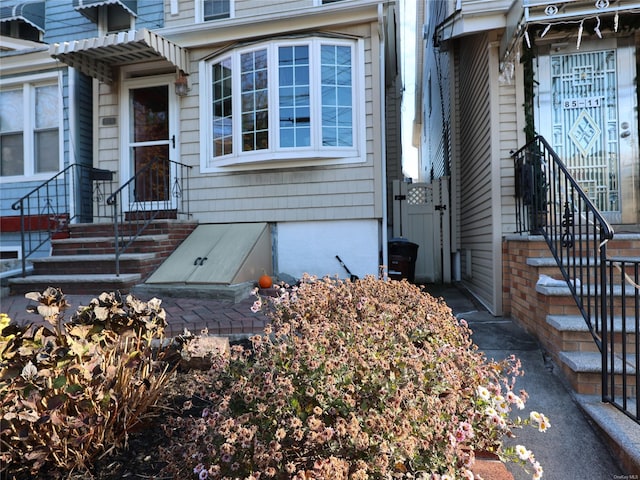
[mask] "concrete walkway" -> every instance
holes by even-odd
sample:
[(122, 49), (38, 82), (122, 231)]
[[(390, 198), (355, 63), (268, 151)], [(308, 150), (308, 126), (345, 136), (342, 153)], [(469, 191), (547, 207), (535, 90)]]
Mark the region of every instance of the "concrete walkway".
[[(589, 418), (583, 412), (576, 398), (553, 372), (553, 366), (547, 362), (537, 342), (509, 319), (493, 316), (473, 302), (471, 298), (455, 286), (428, 286), (426, 290), (436, 297), (443, 297), (455, 315), (466, 320), (473, 331), (473, 340), (488, 357), (500, 360), (514, 354), (521, 360), (525, 375), (518, 380), (517, 388), (526, 390), (530, 396), (525, 412), (536, 410), (546, 414), (552, 426), (545, 434), (528, 427), (517, 432), (513, 443), (521, 443), (532, 450), (544, 469), (544, 478), (551, 480), (637, 480), (639, 472), (626, 472), (621, 469)], [(186, 328), (196, 334), (206, 327), (210, 334), (245, 334), (261, 332), (265, 317), (250, 311), (253, 297), (237, 303), (231, 301), (196, 298), (174, 298), (170, 296), (155, 295), (162, 299), (162, 305), (167, 310), (168, 335), (178, 335)], [(8, 313), (12, 319), (22, 323), (35, 321), (39, 316), (26, 313), (26, 305), (35, 303), (20, 296), (0, 298), (0, 312)], [(80, 305), (87, 305), (92, 297), (71, 295), (66, 298), (72, 306), (68, 316)], [(518, 465), (508, 465), (516, 480), (530, 479), (531, 475), (524, 472)], [(593, 406), (596, 416), (609, 411), (595, 399), (587, 399)], [(629, 429), (640, 436), (640, 427), (632, 421)], [(610, 418), (605, 417), (605, 423), (616, 425)], [(149, 300), (142, 295), (135, 295), (140, 299)], [(620, 419), (619, 412), (614, 418)]]
[[(523, 389), (530, 395), (523, 413), (535, 410), (545, 414), (550, 419), (551, 427), (544, 434), (529, 426), (515, 432), (517, 437), (508, 441), (514, 444), (523, 444), (532, 451), (544, 469), (543, 479), (555, 480), (633, 480), (639, 472), (624, 472), (621, 468), (590, 419), (585, 414), (571, 391), (566, 388), (562, 380), (553, 373), (553, 366), (546, 359), (536, 340), (508, 318), (494, 317), (454, 286), (431, 286), (426, 289), (433, 295), (443, 297), (456, 316), (466, 320), (473, 332), (473, 340), (489, 359), (501, 360), (513, 354), (520, 359), (525, 375), (518, 379), (516, 390)], [(509, 464), (508, 469), (513, 473), (515, 480), (532, 479), (519, 465)], [(634, 428), (640, 430), (640, 426), (634, 423)]]

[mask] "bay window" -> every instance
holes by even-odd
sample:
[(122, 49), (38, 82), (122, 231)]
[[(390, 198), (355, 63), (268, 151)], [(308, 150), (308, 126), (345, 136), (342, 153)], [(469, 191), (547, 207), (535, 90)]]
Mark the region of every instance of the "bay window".
[(204, 86), (202, 100), (201, 132), (211, 132), (202, 136), (202, 145), (206, 155), (204, 169), (261, 162), (277, 163), (281, 161), (355, 158), (359, 141), (362, 136), (357, 130), (357, 117), (363, 110), (358, 103), (361, 97), (356, 97), (356, 86), (362, 84), (357, 60), (363, 56), (358, 53), (358, 42), (323, 38), (311, 38), (297, 41), (276, 41), (235, 50), (220, 57), (204, 61), (201, 70), (201, 81)]
[(37, 84), (25, 83), (14, 87), (8, 87), (0, 91), (0, 177), (32, 176), (55, 173), (60, 169), (60, 116), (59, 93), (57, 84)]

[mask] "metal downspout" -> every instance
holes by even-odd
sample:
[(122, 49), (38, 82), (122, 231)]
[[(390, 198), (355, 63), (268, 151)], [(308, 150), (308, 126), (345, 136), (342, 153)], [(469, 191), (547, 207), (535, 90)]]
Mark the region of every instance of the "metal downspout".
[[(388, 267), (388, 256), (387, 247), (388, 237), (387, 233), (388, 225), (387, 196), (387, 170), (386, 165), (387, 161), (386, 148), (386, 137), (383, 133), (381, 136), (381, 154), (382, 196), (382, 265)], [(386, 44), (384, 20), (384, 6), (378, 3), (378, 33), (381, 40), (380, 45), (379, 61), (380, 71), (380, 96), (381, 118), (381, 130), (385, 132), (386, 120), (385, 95), (386, 82), (385, 73), (385, 52)], [(387, 268), (383, 269), (385, 281), (387, 278)]]

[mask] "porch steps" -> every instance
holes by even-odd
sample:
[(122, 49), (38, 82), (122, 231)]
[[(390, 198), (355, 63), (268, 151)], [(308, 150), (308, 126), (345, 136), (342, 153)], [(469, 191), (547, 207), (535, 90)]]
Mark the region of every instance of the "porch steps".
[[(539, 322), (535, 333), (557, 365), (573, 390), (578, 394), (601, 395), (601, 381), (602, 366), (600, 353), (585, 321), (579, 311), (568, 287), (552, 287), (536, 286), (536, 291), (539, 297), (545, 322)], [(617, 375), (623, 373), (620, 366), (622, 349), (620, 334), (622, 330), (623, 318), (619, 315), (614, 317), (613, 331), (616, 342), (616, 362), (614, 371)], [(626, 350), (628, 355), (635, 351), (635, 337), (631, 328), (635, 322), (635, 318), (627, 318), (627, 327)], [(628, 383), (635, 382), (635, 370), (628, 367)], [(631, 359), (630, 364), (635, 364), (635, 360)]]
[[(578, 403), (628, 472), (640, 472), (640, 433), (637, 423), (628, 417), (612, 404), (602, 402), (602, 361), (600, 353), (585, 321), (579, 311), (567, 285), (542, 286), (537, 283), (541, 275), (547, 275), (555, 279), (563, 278), (542, 236), (506, 237), (504, 253), (505, 263), (504, 275), (506, 289), (509, 293), (505, 311), (539, 340), (561, 378), (573, 392)], [(627, 405), (633, 413), (636, 404), (635, 365), (636, 334), (630, 326), (635, 325), (635, 310), (640, 307), (632, 305), (634, 287), (628, 284), (625, 288), (627, 296), (626, 314), (627, 318), (626, 358), (627, 362)], [(609, 259), (622, 258), (637, 258), (640, 251), (640, 235), (633, 233), (616, 234), (607, 244), (607, 255)], [(616, 391), (612, 392), (617, 402), (622, 400), (622, 309), (615, 298), (613, 329), (615, 343), (614, 370)], [(621, 286), (614, 289), (614, 295), (621, 295)], [(589, 259), (592, 265), (599, 265), (599, 259)], [(585, 259), (577, 259), (576, 264), (585, 263)]]
[(119, 291), (127, 294), (133, 287), (148, 278), (197, 226), (198, 222), (170, 219), (154, 220), (120, 257), (120, 276), (116, 275), (115, 264), (115, 240), (112, 224), (70, 224), (68, 238), (55, 239), (51, 240), (51, 256), (31, 259), (33, 266), (32, 275), (8, 280), (11, 295), (34, 291), (41, 291), (50, 286), (60, 287), (65, 294), (98, 294), (104, 291)]

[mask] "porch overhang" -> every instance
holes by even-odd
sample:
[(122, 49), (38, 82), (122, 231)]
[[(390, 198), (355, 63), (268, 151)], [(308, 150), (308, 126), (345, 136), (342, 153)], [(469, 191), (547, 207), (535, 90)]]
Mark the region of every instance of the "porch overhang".
[(54, 58), (88, 75), (106, 83), (113, 83), (114, 77), (114, 69), (121, 66), (145, 62), (163, 60), (185, 74), (189, 74), (189, 59), (187, 50), (161, 36), (146, 29), (136, 31), (120, 32), (99, 37), (52, 44), (48, 53)]
[(73, 3), (74, 9), (95, 23), (97, 22), (98, 12), (98, 7), (109, 6), (115, 6), (120, 8), (132, 16), (137, 17), (137, 0), (74, 0)]
[[(501, 61), (506, 60), (511, 54), (520, 40), (528, 35), (528, 26), (544, 26), (543, 31), (545, 35), (555, 25), (576, 24), (576, 31), (582, 26), (584, 21), (590, 19), (600, 25), (600, 20), (613, 17), (613, 21), (607, 26), (613, 30), (617, 29), (618, 15), (625, 13), (637, 13), (640, 8), (640, 2), (629, 0), (520, 0), (514, 2), (506, 15), (506, 29), (501, 41), (500, 50)], [(597, 29), (605, 29), (604, 24)]]
[(44, 34), (45, 17), (45, 13), (44, 9), (45, 3), (44, 1), (38, 1), (36, 2), (27, 2), (19, 3), (13, 6), (4, 6), (0, 7), (0, 22), (17, 21), (21, 21), (30, 25)]

